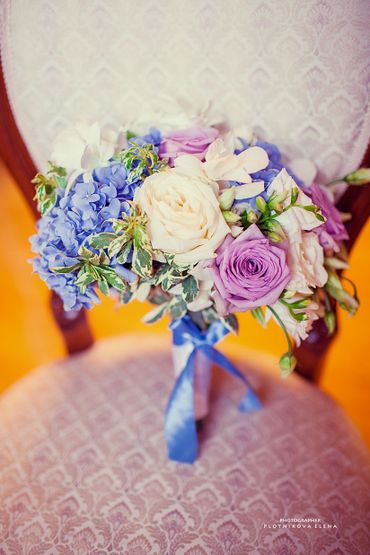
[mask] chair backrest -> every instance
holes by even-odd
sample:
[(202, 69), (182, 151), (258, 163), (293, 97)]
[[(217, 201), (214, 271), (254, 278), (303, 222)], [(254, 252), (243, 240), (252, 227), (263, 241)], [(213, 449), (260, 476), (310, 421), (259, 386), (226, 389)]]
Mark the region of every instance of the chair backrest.
[[(5, 83), (3, 69), (1, 63), (0, 82), (0, 158), (4, 161), (24, 196), (27, 203), (35, 217), (39, 216), (34, 195), (34, 190), (31, 181), (37, 170), (20, 133), (10, 106)], [(85, 311), (81, 310), (77, 312), (68, 313), (64, 311), (61, 299), (53, 291), (50, 301), (52, 312), (63, 336), (68, 353), (72, 354), (88, 348), (93, 344), (93, 338), (87, 320)]]
[[(227, 118), (230, 124), (255, 126), (261, 136), (279, 144), (286, 155), (308, 157), (316, 163), (321, 181), (332, 179), (353, 170), (363, 158), (369, 134), (370, 117), (367, 88), (370, 45), (367, 35), (370, 5), (367, 0), (324, 2), (316, 0), (257, 1), (189, 0), (147, 1), (85, 0), (33, 0), (31, 4), (18, 0), (4, 0), (2, 4), (2, 60), (9, 100), (19, 129), (30, 155), (15, 146), (13, 165), (19, 166), (17, 155), (25, 162), (24, 175), (29, 174), (32, 163), (42, 168), (50, 153), (50, 145), (58, 130), (80, 119), (98, 120), (104, 123), (132, 121), (144, 111), (160, 111), (162, 105), (161, 94), (189, 99), (192, 106), (199, 108), (208, 99), (213, 99), (217, 110)], [(23, 190), (29, 200), (29, 194), (24, 181)], [(8, 117), (2, 125), (12, 125)]]

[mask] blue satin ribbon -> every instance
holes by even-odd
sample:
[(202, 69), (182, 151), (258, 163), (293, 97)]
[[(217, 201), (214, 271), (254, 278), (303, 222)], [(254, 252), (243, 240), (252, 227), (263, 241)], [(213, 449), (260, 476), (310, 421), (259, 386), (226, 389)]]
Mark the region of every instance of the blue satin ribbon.
[(185, 366), (176, 381), (168, 402), (165, 415), (165, 437), (167, 445), (169, 459), (177, 462), (192, 463), (196, 460), (198, 448), (194, 409), (194, 384), (195, 356), (198, 351), (202, 352), (214, 363), (242, 381), (247, 390), (239, 406), (239, 411), (248, 412), (261, 408), (261, 403), (247, 379), (222, 353), (215, 349), (213, 345), (223, 338), (230, 331), (219, 321), (213, 322), (205, 332), (200, 331), (187, 315), (182, 318), (174, 321), (170, 325), (173, 335), (173, 344), (179, 346), (191, 342), (192, 348)]

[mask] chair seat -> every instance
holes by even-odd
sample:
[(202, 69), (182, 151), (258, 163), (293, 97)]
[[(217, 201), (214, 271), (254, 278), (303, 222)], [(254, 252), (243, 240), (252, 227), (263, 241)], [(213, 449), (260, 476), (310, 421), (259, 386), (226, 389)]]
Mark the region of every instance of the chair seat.
[[(211, 412), (202, 431), (199, 459), (192, 466), (167, 461), (163, 432), (163, 414), (173, 381), (172, 366), (168, 346), (155, 337), (143, 335), (104, 340), (85, 353), (35, 370), (5, 393), (0, 400), (0, 554), (13, 554), (114, 555), (171, 554), (201, 555), (229, 553), (235, 555), (364, 554), (368, 545), (369, 478), (369, 455), (358, 434), (341, 410), (326, 394), (295, 376), (284, 381), (267, 369), (256, 369), (240, 363), (262, 398), (264, 409), (244, 415), (235, 408), (243, 392), (240, 384), (220, 370), (215, 369), (211, 399)], [(313, 519), (299, 522), (288, 522), (281, 519)]]

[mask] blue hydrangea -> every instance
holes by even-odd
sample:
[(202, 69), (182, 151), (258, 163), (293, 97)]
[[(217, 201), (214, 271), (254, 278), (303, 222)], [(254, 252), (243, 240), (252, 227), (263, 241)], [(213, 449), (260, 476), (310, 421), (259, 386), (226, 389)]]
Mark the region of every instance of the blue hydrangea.
[(162, 138), (161, 132), (156, 128), (155, 127), (151, 127), (148, 132), (148, 133), (142, 136), (136, 136), (131, 139), (130, 139), (129, 143), (134, 142), (142, 146), (145, 144), (152, 144), (156, 147), (158, 148), (161, 142)]
[[(34, 269), (51, 289), (55, 290), (63, 300), (65, 310), (77, 310), (83, 307), (91, 308), (92, 303), (99, 301), (94, 289), (90, 284), (84, 294), (74, 284), (75, 276), (71, 274), (57, 274), (51, 270), (55, 267), (73, 265), (77, 260), (79, 248), (90, 234), (106, 231), (111, 231), (111, 223), (107, 220), (120, 217), (121, 213), (129, 211), (129, 205), (127, 201), (132, 200), (136, 189), (141, 181), (128, 182), (126, 170), (122, 163), (113, 160), (105, 167), (97, 168), (90, 174), (80, 175), (67, 195), (63, 191), (59, 191), (55, 207), (39, 220), (37, 227), (37, 234), (31, 238), (32, 250), (39, 255), (32, 261)], [(132, 273), (112, 260), (112, 265), (121, 276), (127, 279), (132, 279)]]

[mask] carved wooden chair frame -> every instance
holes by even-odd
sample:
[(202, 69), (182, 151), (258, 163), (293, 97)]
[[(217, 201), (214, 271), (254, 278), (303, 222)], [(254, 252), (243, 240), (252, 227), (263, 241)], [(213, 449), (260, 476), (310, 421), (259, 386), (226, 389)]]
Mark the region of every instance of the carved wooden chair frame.
[[(7, 167), (20, 189), (35, 218), (39, 217), (34, 196), (34, 189), (30, 181), (38, 172), (19, 131), (9, 101), (3, 72), (1, 67), (0, 86), (0, 157)], [(323, 320), (319, 320), (314, 323), (313, 328), (307, 339), (295, 351), (298, 361), (298, 373), (310, 381), (317, 382), (319, 378), (327, 351), (337, 332), (329, 337)], [(85, 310), (71, 313), (66, 313), (63, 309), (62, 302), (56, 294), (51, 293), (51, 309), (62, 334), (69, 354), (79, 352), (90, 347), (93, 343), (93, 338), (88, 323)], [(352, 213), (352, 218), (346, 225), (349, 236), (347, 247), (350, 252), (370, 212), (370, 187), (349, 187), (340, 200), (338, 207), (341, 211)], [(362, 165), (370, 166), (370, 152), (368, 148)]]

